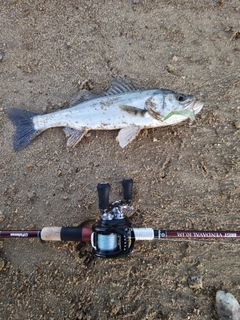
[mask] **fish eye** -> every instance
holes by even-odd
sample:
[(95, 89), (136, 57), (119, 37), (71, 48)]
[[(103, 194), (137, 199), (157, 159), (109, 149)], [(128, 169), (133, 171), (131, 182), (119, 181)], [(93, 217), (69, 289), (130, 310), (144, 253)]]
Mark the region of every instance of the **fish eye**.
[(186, 100), (186, 96), (182, 94), (178, 94), (180, 95), (177, 95), (176, 99), (180, 102), (182, 102)]

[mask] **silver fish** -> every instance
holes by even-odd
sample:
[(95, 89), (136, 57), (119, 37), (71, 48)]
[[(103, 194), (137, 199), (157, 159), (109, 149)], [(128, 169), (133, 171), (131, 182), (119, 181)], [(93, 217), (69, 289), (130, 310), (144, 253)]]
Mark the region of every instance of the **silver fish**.
[(122, 149), (137, 136), (141, 129), (158, 127), (176, 124), (189, 118), (193, 120), (195, 115), (202, 109), (203, 103), (192, 96), (165, 89), (140, 89), (131, 83), (129, 85), (119, 78), (115, 78), (106, 93), (100, 95), (96, 95), (86, 90), (81, 91), (70, 108), (43, 115), (9, 107), (6, 110), (8, 116), (16, 126), (16, 132), (13, 141), (14, 149), (17, 151), (25, 147), (38, 135), (45, 130), (52, 127), (63, 127), (67, 138), (67, 146), (75, 146), (89, 130), (109, 130), (120, 129), (117, 139)]

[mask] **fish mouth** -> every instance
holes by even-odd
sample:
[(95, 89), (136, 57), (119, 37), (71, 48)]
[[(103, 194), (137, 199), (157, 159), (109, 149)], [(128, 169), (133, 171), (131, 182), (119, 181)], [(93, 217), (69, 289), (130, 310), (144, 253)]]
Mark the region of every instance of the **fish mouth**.
[(186, 110), (192, 111), (196, 114), (200, 112), (204, 105), (204, 102), (200, 101), (197, 99), (191, 104), (189, 104), (191, 105), (187, 107)]

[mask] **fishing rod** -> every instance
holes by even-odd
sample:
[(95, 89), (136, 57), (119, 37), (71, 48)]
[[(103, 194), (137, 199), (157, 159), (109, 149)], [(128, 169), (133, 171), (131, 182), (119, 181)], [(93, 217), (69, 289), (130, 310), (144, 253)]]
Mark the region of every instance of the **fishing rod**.
[(134, 210), (130, 205), (132, 198), (132, 193), (133, 179), (126, 178), (122, 181), (124, 197), (124, 201), (119, 200), (109, 204), (110, 183), (104, 182), (97, 184), (99, 203), (99, 208), (101, 216), (100, 220), (91, 227), (86, 226), (70, 227), (45, 227), (41, 230), (0, 230), (0, 238), (39, 238), (44, 241), (74, 241), (91, 242), (93, 252), (97, 257), (112, 258), (127, 255), (132, 252), (136, 240), (171, 239), (221, 239), (240, 238), (240, 231), (216, 231), (182, 230), (155, 230), (151, 228), (137, 228), (133, 227), (128, 217), (124, 214), (123, 210)]

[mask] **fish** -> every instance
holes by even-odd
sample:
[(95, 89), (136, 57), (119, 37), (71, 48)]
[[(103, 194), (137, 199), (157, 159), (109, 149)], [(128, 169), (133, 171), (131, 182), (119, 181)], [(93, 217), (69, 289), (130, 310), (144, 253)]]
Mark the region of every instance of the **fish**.
[(67, 147), (73, 147), (79, 143), (89, 130), (111, 130), (120, 129), (117, 138), (119, 145), (123, 148), (127, 146), (139, 133), (142, 129), (159, 127), (177, 124), (187, 119), (194, 120), (196, 114), (201, 111), (204, 104), (192, 95), (180, 93), (171, 90), (159, 88), (153, 89), (144, 89), (139, 87), (132, 82), (127, 83), (121, 78), (114, 78), (109, 89), (104, 94), (94, 94), (87, 90), (81, 90), (77, 96), (67, 109), (56, 111), (51, 113), (43, 114), (34, 113), (30, 111), (9, 107), (6, 108), (6, 113), (16, 127), (16, 131), (13, 140), (13, 144), (14, 150), (18, 151), (27, 146), (34, 138), (47, 129), (54, 127), (63, 127), (67, 140)]

